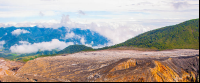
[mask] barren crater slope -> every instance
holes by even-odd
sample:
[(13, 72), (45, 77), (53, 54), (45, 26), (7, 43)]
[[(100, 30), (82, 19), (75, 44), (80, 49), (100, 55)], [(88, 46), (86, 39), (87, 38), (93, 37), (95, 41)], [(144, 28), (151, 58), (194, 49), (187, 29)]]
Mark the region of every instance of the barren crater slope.
[(4, 82), (7, 81), (11, 82), (12, 81), (25, 81), (36, 82), (34, 81), (41, 82), (55, 82), (59, 81), (64, 82), (90, 82), (94, 81), (103, 82), (136, 82), (134, 81), (141, 82), (173, 82), (180, 81), (178, 82), (185, 81), (194, 82), (199, 81), (199, 50), (187, 49), (173, 49), (175, 50), (157, 51), (147, 51), (125, 50), (106, 50), (86, 52), (82, 52), (71, 54), (65, 54), (51, 57), (47, 57), (39, 58), (29, 61), (17, 71), (14, 75), (9, 75), (5, 76), (0, 80)]

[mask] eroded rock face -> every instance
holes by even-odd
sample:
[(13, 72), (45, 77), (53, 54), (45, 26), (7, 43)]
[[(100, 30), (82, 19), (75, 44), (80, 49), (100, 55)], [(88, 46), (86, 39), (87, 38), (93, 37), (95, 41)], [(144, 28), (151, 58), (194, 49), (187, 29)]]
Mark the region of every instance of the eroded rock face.
[[(105, 51), (83, 52), (77, 53), (64, 56), (60, 56), (48, 57), (39, 58), (29, 61), (22, 67), (17, 71), (16, 75), (12, 77), (16, 79), (13, 81), (18, 81), (41, 82), (199, 82), (199, 50), (182, 50), (160, 51), (153, 51), (155, 52), (150, 51), (146, 52), (137, 51), (120, 51), (116, 50), (114, 51), (108, 50), (110, 51)], [(3, 81), (9, 81), (5, 79), (10, 76), (5, 76)], [(8, 80), (11, 81), (13, 80)]]
[(2, 79), (2, 77), (6, 76), (10, 76), (15, 75), (15, 74), (20, 67), (24, 65), (24, 63), (17, 62), (13, 61), (6, 60), (2, 58), (0, 58), (0, 82)]

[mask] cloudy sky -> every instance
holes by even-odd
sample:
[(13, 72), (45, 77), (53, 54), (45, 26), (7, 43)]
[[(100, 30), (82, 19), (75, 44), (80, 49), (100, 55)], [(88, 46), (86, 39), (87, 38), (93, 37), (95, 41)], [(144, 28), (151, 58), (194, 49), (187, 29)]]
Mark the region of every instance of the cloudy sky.
[(53, 28), (57, 28), (63, 26), (71, 28), (76, 28), (89, 29), (97, 32), (111, 40), (111, 45), (123, 42), (128, 39), (137, 36), (137, 35), (150, 30), (176, 24), (187, 20), (199, 18), (199, 0), (0, 0), (0, 27), (5, 27), (12, 26), (21, 27), (34, 26), (36, 25), (40, 27)]

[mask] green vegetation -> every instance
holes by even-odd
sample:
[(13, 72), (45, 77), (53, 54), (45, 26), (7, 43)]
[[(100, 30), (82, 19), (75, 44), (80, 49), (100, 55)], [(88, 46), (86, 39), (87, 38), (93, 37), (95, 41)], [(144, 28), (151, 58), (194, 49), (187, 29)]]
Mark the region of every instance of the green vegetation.
[(39, 55), (32, 55), (34, 56), (30, 56), (18, 57), (13, 60), (16, 61), (26, 62), (30, 60), (32, 60), (39, 57)]
[(71, 53), (73, 53), (83, 51), (94, 51), (94, 49), (93, 48), (82, 45), (71, 45), (62, 50), (58, 52), (58, 54)]
[(55, 49), (51, 51), (42, 51), (35, 53), (27, 53), (23, 54), (9, 53), (0, 53), (0, 57), (1, 57), (12, 60), (20, 60), (25, 57), (28, 58), (26, 57), (31, 57), (37, 55), (37, 56), (46, 55), (50, 55), (57, 54), (58, 50)]
[(28, 56), (20, 57), (13, 60), (15, 61), (26, 62), (30, 60), (33, 60), (37, 58), (41, 57), (54, 56), (58, 54), (43, 55), (40, 55), (36, 54), (38, 55)]
[(36, 58), (42, 57), (53, 56), (58, 55), (56, 54), (52, 54), (46, 55), (42, 55), (36, 54), (38, 55), (26, 56), (22, 57), (18, 57), (12, 60), (15, 61), (26, 62), (30, 60), (32, 60)]
[(154, 30), (150, 31), (147, 32), (139, 35), (124, 42), (110, 47), (105, 47), (100, 49), (102, 49), (115, 48), (125, 46), (130, 46), (142, 48), (148, 48), (160, 50), (171, 49), (199, 49), (199, 19), (191, 19), (193, 20), (186, 21), (176, 25), (170, 26), (168, 26)]
[(11, 60), (15, 61), (26, 62), (30, 60), (32, 60), (39, 57), (56, 56), (54, 55), (67, 53), (69, 54), (78, 52), (83, 51), (94, 51), (94, 50), (93, 48), (82, 45), (71, 45), (62, 50), (58, 52), (57, 50), (49, 51), (43, 51), (35, 53), (24, 54), (20, 54), (18, 55), (14, 53), (0, 53), (0, 57), (1, 57)]
[(13, 60), (18, 57), (19, 57), (19, 55), (11, 53), (0, 53), (0, 57), (2, 57), (8, 59)]

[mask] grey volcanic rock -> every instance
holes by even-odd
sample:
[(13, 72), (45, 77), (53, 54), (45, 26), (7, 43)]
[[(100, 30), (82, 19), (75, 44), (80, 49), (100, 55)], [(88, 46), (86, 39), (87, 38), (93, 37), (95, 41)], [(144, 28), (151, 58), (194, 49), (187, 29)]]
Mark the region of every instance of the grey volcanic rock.
[[(156, 51), (148, 51), (126, 50), (106, 50), (86, 52), (82, 52), (71, 54), (65, 56), (61, 55), (50, 57), (37, 58), (33, 60), (29, 61), (22, 67), (17, 71), (16, 75), (9, 77), (11, 78), (15, 78), (15, 80), (9, 80), (10, 81), (15, 81), (46, 82), (97, 82), (154, 82), (194, 82), (199, 81), (199, 50), (185, 49), (174, 49), (176, 50)], [(3, 82), (8, 81), (8, 77), (9, 76), (4, 76)]]

